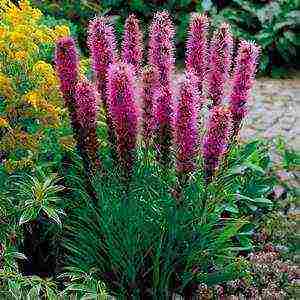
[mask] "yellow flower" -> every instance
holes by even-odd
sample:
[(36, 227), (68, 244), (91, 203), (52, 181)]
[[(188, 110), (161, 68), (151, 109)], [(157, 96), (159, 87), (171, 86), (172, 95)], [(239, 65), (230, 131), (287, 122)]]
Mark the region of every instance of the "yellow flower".
[(38, 105), (39, 104), (41, 96), (40, 96), (39, 92), (35, 91), (31, 91), (27, 93), (24, 97), (25, 101), (32, 105), (36, 110)]
[(21, 51), (17, 51), (15, 54), (15, 59), (21, 61), (25, 60), (27, 57), (27, 52), (23, 50)]
[(1, 118), (0, 116), (0, 128), (2, 128), (8, 126), (8, 123), (6, 119), (5, 118)]
[(0, 39), (4, 39), (7, 33), (7, 29), (4, 27), (0, 27)]
[(55, 31), (56, 37), (57, 39), (61, 37), (69, 36), (70, 35), (70, 31), (68, 27), (69, 26), (63, 25), (59, 25), (61, 26), (55, 26)]
[(46, 75), (53, 74), (53, 69), (51, 65), (43, 61), (38, 61), (33, 67), (33, 71), (37, 73), (39, 75)]
[(13, 31), (10, 35), (10, 40), (11, 42), (16, 44), (20, 44), (25, 42), (26, 38), (23, 33), (21, 33), (17, 31)]

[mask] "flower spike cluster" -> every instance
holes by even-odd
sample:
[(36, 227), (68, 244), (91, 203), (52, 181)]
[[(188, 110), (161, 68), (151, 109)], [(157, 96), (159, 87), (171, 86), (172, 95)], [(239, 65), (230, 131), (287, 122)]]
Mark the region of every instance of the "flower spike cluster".
[(198, 114), (197, 105), (198, 107), (197, 99), (197, 95), (195, 91), (194, 86), (196, 79), (194, 73), (187, 73), (184, 80), (180, 85), (179, 100), (176, 117), (176, 136), (175, 141), (177, 153), (176, 164), (177, 174), (187, 174), (195, 170), (195, 159), (197, 154), (198, 132), (197, 124)]
[(211, 99), (214, 105), (218, 105), (222, 102), (224, 95), (224, 91), (225, 85), (229, 77), (229, 72), (231, 65), (231, 59), (233, 44), (233, 39), (231, 34), (229, 24), (223, 23), (220, 27), (214, 34), (211, 44), (210, 53), (210, 69), (208, 77), (208, 92)]
[(96, 169), (100, 165), (97, 153), (99, 144), (97, 139), (96, 128), (98, 105), (98, 95), (95, 88), (92, 83), (86, 79), (82, 79), (78, 81), (75, 90), (75, 98), (76, 114), (79, 126), (79, 134), (77, 143), (84, 163), (89, 173), (93, 174)]
[(163, 11), (155, 14), (152, 22), (150, 26), (149, 35), (149, 64), (154, 66), (158, 70), (159, 80), (160, 85), (168, 85), (171, 83), (171, 79), (172, 73), (174, 69), (175, 59), (174, 53), (175, 49), (174, 44), (174, 37), (175, 31), (171, 20), (169, 15), (167, 11)]
[[(155, 14), (149, 30), (149, 40), (148, 65), (142, 70), (143, 39), (136, 16), (130, 15), (126, 20), (121, 59), (118, 58), (116, 41), (113, 28), (106, 18), (100, 16), (89, 23), (88, 42), (96, 88), (85, 79), (78, 82), (78, 59), (74, 41), (70, 38), (65, 38), (58, 41), (55, 54), (56, 66), (61, 84), (61, 90), (64, 95), (70, 114), (75, 137), (81, 155), (87, 168), (91, 169), (99, 164), (97, 155), (98, 143), (96, 134), (97, 100), (99, 95), (105, 110), (112, 156), (116, 155), (126, 179), (130, 179), (133, 169), (138, 138), (139, 103), (142, 108), (142, 135), (143, 145), (149, 150), (153, 145), (157, 153), (157, 160), (166, 171), (171, 166), (172, 158), (176, 156), (176, 166), (179, 188), (190, 178), (190, 173), (195, 170), (198, 148), (202, 147), (206, 183), (211, 182), (228, 147), (229, 139), (237, 135), (246, 112), (246, 105), (254, 80), (260, 49), (254, 43), (242, 41), (238, 49), (233, 78), (229, 78), (232, 57), (233, 41), (229, 26), (223, 23), (213, 36), (210, 47), (208, 41), (209, 21), (207, 16), (198, 14), (192, 16), (188, 31), (185, 78), (179, 85), (179, 94), (174, 93), (173, 75), (175, 68), (174, 28), (168, 12), (162, 11)], [(199, 113), (206, 96), (210, 97), (213, 103), (202, 144), (199, 144), (198, 122), (200, 118)], [(227, 83), (231, 84), (228, 109), (223, 103)]]
[(198, 89), (201, 95), (202, 94), (203, 82), (206, 76), (207, 64), (208, 48), (208, 44), (207, 40), (209, 21), (207, 15), (195, 14), (191, 18), (191, 20), (188, 31), (188, 35), (186, 51), (186, 67), (187, 71), (193, 71), (198, 78)]
[(202, 149), (204, 162), (204, 166), (205, 178), (208, 183), (211, 181), (219, 165), (221, 159), (227, 149), (230, 135), (231, 125), (231, 115), (230, 110), (222, 106), (215, 106), (212, 110), (208, 123), (205, 135), (203, 141)]
[(118, 157), (120, 165), (121, 165), (127, 176), (130, 176), (133, 166), (137, 139), (138, 121), (138, 112), (135, 101), (134, 76), (134, 71), (131, 65), (123, 63), (118, 63), (111, 65), (109, 72), (108, 93), (110, 100), (110, 112), (112, 119), (116, 136)]
[(153, 139), (154, 130), (156, 126), (156, 122), (155, 113), (156, 107), (155, 94), (158, 84), (158, 76), (157, 72), (153, 66), (146, 66), (142, 72), (142, 106), (143, 110), (142, 115), (142, 134), (144, 143), (147, 148), (151, 143)]
[(134, 15), (130, 15), (127, 19), (124, 28), (124, 36), (122, 46), (122, 56), (123, 62), (133, 65), (136, 75), (139, 75), (140, 70), (143, 56), (143, 36), (139, 26), (139, 21)]
[(241, 123), (247, 112), (247, 102), (249, 98), (251, 89), (254, 83), (254, 79), (257, 67), (258, 60), (260, 52), (260, 49), (255, 43), (246, 41), (242, 41), (239, 46), (237, 58), (236, 59), (234, 73), (232, 81), (232, 88), (229, 101), (230, 101), (230, 109), (232, 114), (233, 124), (233, 136), (237, 136), (240, 129)]

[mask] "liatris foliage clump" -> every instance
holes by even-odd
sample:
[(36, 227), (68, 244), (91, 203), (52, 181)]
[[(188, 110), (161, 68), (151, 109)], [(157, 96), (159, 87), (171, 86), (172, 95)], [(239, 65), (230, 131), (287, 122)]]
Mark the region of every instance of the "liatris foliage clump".
[(138, 113), (135, 101), (136, 102), (134, 86), (133, 72), (132, 66), (124, 63), (119, 63), (111, 65), (109, 72), (108, 93), (110, 101), (110, 106), (109, 108), (116, 136), (118, 159), (120, 164), (127, 173), (129, 176), (133, 167), (137, 137), (137, 121)]
[[(148, 150), (157, 152), (156, 160), (165, 171), (175, 169), (178, 177), (190, 178), (190, 174), (197, 169), (196, 161), (199, 155), (203, 155), (205, 179), (207, 183), (211, 182), (227, 149), (232, 127), (233, 134), (237, 135), (246, 110), (246, 104), (253, 81), (259, 52), (258, 48), (254, 43), (241, 42), (238, 51), (233, 79), (229, 78), (232, 57), (233, 39), (231, 35), (229, 25), (223, 24), (214, 32), (209, 46), (209, 21), (207, 16), (198, 14), (192, 15), (188, 31), (185, 78), (179, 86), (179, 92), (174, 90), (177, 85), (175, 74), (175, 64), (174, 29), (170, 15), (165, 10), (155, 14), (149, 30), (148, 60), (145, 69), (142, 69), (143, 61), (142, 35), (140, 31), (138, 19), (132, 15), (126, 21), (124, 37), (120, 60), (118, 56), (113, 27), (105, 17), (97, 18), (90, 22), (88, 42), (91, 54), (91, 61), (96, 87), (105, 109), (110, 142), (114, 136), (114, 142), (110, 143), (112, 156), (116, 153), (118, 162), (126, 177), (130, 179), (137, 158), (135, 154), (139, 149), (139, 140), (143, 141), (142, 145)], [(79, 131), (74, 127), (83, 128), (87, 133), (78, 143), (92, 143), (94, 147), (87, 146), (89, 154), (93, 153), (92, 157), (96, 160), (96, 111), (95, 92), (88, 83), (84, 82), (77, 87), (88, 88), (84, 93), (77, 90), (76, 101), (77, 105), (74, 114), (78, 116), (79, 124), (73, 123), (74, 132)], [(57, 68), (61, 82), (61, 90), (66, 95), (70, 95), (77, 77), (77, 58), (74, 42), (70, 39), (61, 41), (57, 44), (56, 57)], [(206, 104), (205, 98), (211, 98), (213, 104), (207, 124), (197, 124), (201, 107)], [(223, 99), (227, 96), (226, 92), (228, 84), (231, 92), (229, 108)], [(202, 145), (200, 137), (202, 128), (205, 129)], [(139, 123), (139, 111), (142, 111), (142, 119)], [(176, 157), (176, 168), (174, 163), (172, 157)], [(139, 128), (143, 138), (139, 139)]]
[(134, 15), (130, 15), (127, 19), (124, 28), (124, 36), (122, 46), (122, 58), (124, 62), (132, 65), (134, 69), (137, 76), (141, 70), (143, 55), (143, 36), (139, 26), (139, 21)]
[(221, 159), (226, 151), (227, 149), (230, 135), (231, 117), (230, 111), (228, 109), (221, 106), (216, 106), (212, 111), (209, 119), (207, 127), (207, 131), (204, 137), (203, 142), (203, 155), (205, 176), (207, 181), (210, 182), (216, 171), (219, 166)]
[(260, 48), (252, 42), (242, 41), (239, 46), (238, 54), (236, 59), (234, 73), (232, 81), (232, 88), (230, 96), (230, 109), (232, 114), (233, 122), (233, 135), (237, 136), (240, 129), (241, 123), (245, 116), (247, 112), (247, 107), (246, 105), (249, 98), (250, 92), (252, 87), (254, 83), (254, 78), (257, 67)]

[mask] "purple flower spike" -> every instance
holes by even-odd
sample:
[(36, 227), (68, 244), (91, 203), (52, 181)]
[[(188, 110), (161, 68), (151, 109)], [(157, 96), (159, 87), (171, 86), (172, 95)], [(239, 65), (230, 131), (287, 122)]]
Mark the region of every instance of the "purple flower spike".
[(143, 116), (142, 114), (143, 124), (142, 133), (144, 142), (147, 148), (151, 144), (153, 137), (154, 129), (156, 124), (155, 111), (156, 104), (155, 99), (155, 92), (157, 88), (158, 80), (158, 76), (157, 72), (153, 66), (147, 66), (143, 69), (142, 76), (142, 98)]
[(211, 45), (210, 52), (210, 68), (208, 78), (208, 90), (209, 96), (214, 104), (212, 105), (217, 105), (221, 104), (224, 96), (224, 91), (225, 85), (229, 77), (229, 72), (231, 65), (231, 59), (233, 43), (233, 39), (230, 30), (230, 26), (224, 22), (220, 27), (214, 34)]
[(75, 104), (75, 87), (77, 83), (78, 77), (78, 68), (79, 60), (76, 47), (75, 42), (71, 37), (65, 37), (59, 39), (56, 44), (55, 55), (54, 59), (57, 73), (60, 80), (60, 89), (63, 95), (64, 100), (66, 106), (68, 110), (75, 139), (77, 140), (79, 133), (79, 126), (76, 115)]
[(206, 181), (210, 183), (219, 165), (221, 159), (227, 149), (228, 145), (229, 138), (231, 126), (231, 115), (230, 111), (226, 108), (222, 106), (215, 106), (212, 110), (208, 123), (207, 130), (204, 137), (203, 142), (203, 150), (204, 168)]
[(185, 175), (195, 170), (195, 160), (197, 152), (198, 135), (197, 122), (197, 106), (198, 104), (197, 95), (194, 88), (194, 84), (197, 80), (194, 75), (190, 73), (186, 75), (186, 77), (180, 86), (180, 96), (177, 110), (176, 121), (176, 137), (177, 159), (177, 173)]
[(236, 59), (234, 73), (232, 81), (232, 88), (230, 98), (230, 110), (232, 114), (233, 124), (233, 136), (237, 136), (241, 126), (242, 121), (246, 115), (247, 111), (247, 102), (249, 98), (251, 89), (253, 85), (259, 57), (260, 52), (260, 48), (255, 43), (246, 41), (241, 41), (240, 46), (239, 44), (238, 54)]
[(156, 108), (156, 119), (158, 123), (157, 140), (158, 160), (162, 166), (167, 167), (171, 161), (171, 149), (173, 141), (174, 135), (174, 112), (173, 101), (172, 88), (168, 85), (160, 87), (157, 99)]
[(124, 37), (122, 47), (122, 58), (125, 63), (132, 64), (134, 68), (137, 75), (139, 75), (143, 56), (143, 38), (142, 33), (139, 26), (139, 21), (134, 15), (130, 15), (127, 19), (125, 24), (124, 31)]
[(89, 173), (91, 172), (93, 173), (100, 165), (97, 153), (99, 145), (96, 132), (97, 112), (98, 94), (95, 88), (89, 81), (85, 79), (80, 79), (76, 86), (75, 93), (75, 100), (76, 114), (79, 126), (79, 135), (77, 141), (78, 147), (81, 155), (83, 159), (84, 164)]
[[(89, 25), (88, 36), (88, 45), (90, 50), (91, 58), (91, 62), (95, 80), (98, 92), (102, 101), (104, 109), (106, 115), (106, 119), (108, 130), (108, 137), (111, 147), (114, 148), (115, 146), (115, 139), (113, 127), (111, 117), (108, 112), (109, 101), (108, 94), (108, 76), (109, 66), (114, 63), (118, 60), (116, 50), (116, 44), (114, 32), (112, 25), (108, 23), (107, 19), (103, 17), (99, 17), (91, 21)], [(112, 154), (114, 154), (114, 149), (112, 149)]]
[(188, 71), (193, 71), (198, 78), (198, 89), (201, 95), (202, 94), (203, 84), (206, 75), (207, 65), (208, 47), (207, 38), (209, 23), (208, 17), (204, 15), (198, 14), (194, 14), (191, 19), (188, 31), (187, 47), (186, 52), (186, 67)]
[(97, 115), (97, 111), (98, 109), (97, 105), (99, 97), (97, 92), (93, 84), (86, 79), (81, 79), (76, 86), (75, 92), (76, 108), (76, 113), (79, 124), (84, 128), (92, 127), (96, 127)]
[(133, 75), (134, 73), (133, 66), (123, 63), (112, 64), (109, 70), (108, 92), (110, 99), (110, 111), (116, 135), (118, 157), (121, 166), (128, 176), (130, 176), (134, 161), (134, 154), (137, 140), (138, 120), (138, 113), (135, 101), (135, 95)]
[(149, 39), (149, 64), (154, 66), (158, 70), (159, 80), (160, 85), (169, 85), (171, 81), (172, 73), (174, 69), (175, 59), (174, 53), (175, 49), (174, 44), (174, 37), (175, 31), (171, 20), (169, 15), (167, 11), (163, 11), (155, 14), (152, 22), (150, 26)]
[(75, 43), (74, 39), (70, 37), (63, 37), (58, 40), (56, 45), (55, 54), (54, 58), (57, 72), (60, 80), (60, 89), (63, 95), (67, 105), (73, 101), (73, 97), (75, 86), (77, 82), (78, 76), (78, 66), (79, 60)]

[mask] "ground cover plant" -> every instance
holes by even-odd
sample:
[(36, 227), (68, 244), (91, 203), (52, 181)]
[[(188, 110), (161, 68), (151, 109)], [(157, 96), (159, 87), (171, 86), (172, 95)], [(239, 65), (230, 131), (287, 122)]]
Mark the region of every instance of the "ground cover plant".
[[(174, 27), (170, 16), (165, 10), (154, 15), (149, 30), (148, 46), (144, 47), (142, 33), (138, 19), (133, 14), (127, 18), (121, 48), (117, 44), (113, 26), (106, 17), (91, 19), (87, 33), (92, 72), (80, 72), (80, 59), (75, 40), (71, 37), (61, 37), (56, 44), (54, 59), (61, 94), (68, 112), (76, 148), (68, 151), (58, 164), (46, 168), (37, 161), (32, 171), (4, 178), (0, 193), (1, 207), (0, 274), (1, 296), (5, 299), (73, 299), (107, 299), (110, 295), (122, 299), (170, 299), (176, 294), (189, 299), (220, 299), (229, 296), (263, 299), (292, 298), (299, 270), (283, 257), (290, 257), (292, 253), (295, 224), (289, 220), (284, 212), (294, 201), (297, 193), (290, 184), (283, 189), (288, 196), (278, 195), (276, 187), (283, 184), (278, 180), (269, 153), (269, 143), (262, 141), (241, 142), (239, 136), (259, 58), (260, 48), (253, 42), (241, 41), (237, 46), (237, 54), (233, 60), (234, 41), (229, 25), (224, 23), (210, 36), (209, 21), (206, 15), (195, 14), (190, 17), (186, 47), (185, 68), (183, 73), (176, 72), (175, 59)], [(286, 169), (293, 169), (297, 163), (298, 155), (279, 144), (278, 148), (284, 159), (283, 164)], [(278, 242), (279, 236), (289, 248), (283, 251)], [(282, 197), (287, 202), (277, 203), (277, 198)]]

